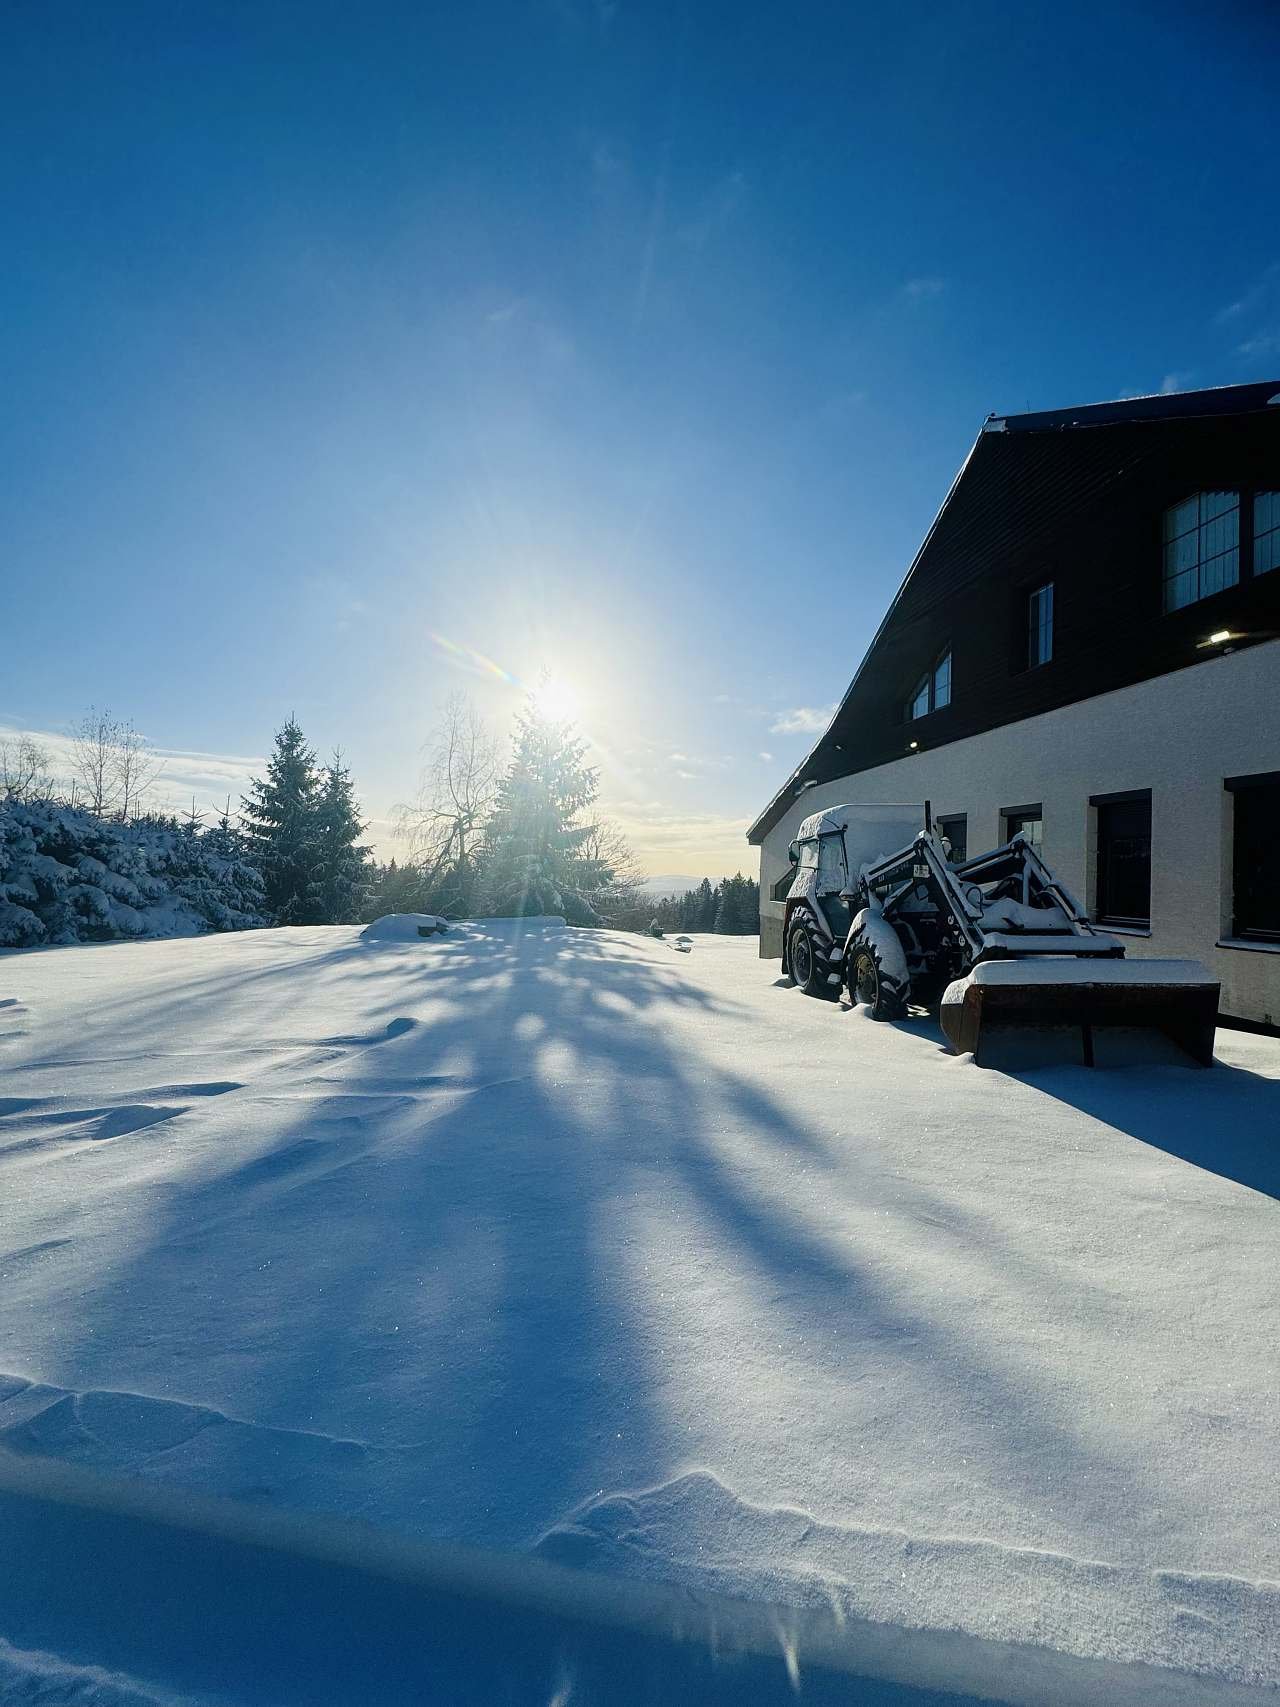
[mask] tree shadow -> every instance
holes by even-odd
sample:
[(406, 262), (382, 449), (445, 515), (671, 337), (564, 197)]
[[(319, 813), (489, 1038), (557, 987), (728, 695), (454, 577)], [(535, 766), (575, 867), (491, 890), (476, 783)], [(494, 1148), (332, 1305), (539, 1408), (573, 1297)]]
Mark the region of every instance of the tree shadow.
[[(203, 1428), (210, 1482), (247, 1497), (351, 1504), (381, 1523), (527, 1545), (546, 1523), (602, 1487), (644, 1480), (664, 1453), (656, 1441), (646, 1352), (630, 1330), (626, 1293), (617, 1283), (611, 1212), (640, 1110), (606, 1067), (607, 1037), (661, 1008), (717, 1006), (715, 998), (660, 969), (623, 961), (587, 934), (531, 930), (514, 937), (480, 930), (417, 952), (382, 948), (368, 956), (368, 1032), (288, 1039), (328, 1057), (321, 1067), (268, 1069), (219, 1112), (229, 1123), (226, 1157), (157, 1187), (161, 1204), (129, 1258), (86, 1292), (63, 1364), (67, 1386), (159, 1392), (259, 1425), (258, 1431)], [(560, 1088), (561, 1059), (587, 1053), (600, 1063), (599, 1090), (582, 1108)], [(169, 1032), (175, 1046), (200, 1040), (217, 1006), (215, 974)], [(328, 1458), (298, 1460), (278, 1431), (300, 1431), (359, 1450), (336, 1474)], [(202, 1476), (191, 1442), (175, 1441), (155, 1473)], [(304, 971), (292, 961), (231, 980), (235, 993)], [(365, 950), (358, 944), (316, 956), (311, 967), (320, 982)], [(649, 1086), (663, 1076), (664, 1044), (649, 1024)], [(270, 1135), (265, 1147), (253, 1129), (265, 1112)], [(421, 997), (430, 1022), (410, 1020)], [(613, 1120), (598, 1118), (621, 1097)]]
[[(492, 927), (423, 944), (352, 945), (231, 976), (223, 994), (279, 990), (281, 1008), (302, 1009), (296, 980), (359, 970), (363, 1017), (356, 1031), (308, 1040), (337, 1052), (329, 1072), (283, 1063), (217, 1104), (226, 1147), (150, 1189), (158, 1205), (129, 1255), (85, 1290), (53, 1379), (212, 1407), (148, 1459), (145, 1472), (266, 1501), (354, 1512), (380, 1525), (506, 1547), (530, 1545), (548, 1525), (600, 1491), (649, 1486), (687, 1466), (688, 1442), (651, 1319), (664, 1283), (636, 1278), (647, 1257), (633, 1211), (642, 1198), (715, 1250), (707, 1307), (758, 1297), (768, 1304), (743, 1346), (750, 1357), (821, 1341), (851, 1394), (885, 1362), (908, 1381), (914, 1407), (967, 1438), (973, 1483), (1035, 1502), (1132, 1477), (1132, 1464), (1109, 1463), (1056, 1386), (1037, 1391), (1035, 1370), (1006, 1371), (998, 1348), (923, 1309), (917, 1279), (885, 1265), (878, 1216), (904, 1224), (904, 1250), (938, 1202), (926, 1185), (904, 1180), (897, 1202), (884, 1199), (854, 1145), (834, 1150), (827, 1130), (794, 1115), (760, 1079), (723, 1063), (751, 1049), (757, 1017), (688, 977), (688, 963), (608, 933)], [(197, 1043), (218, 1015), (216, 972), (173, 1022)], [(989, 1228), (958, 1233), (997, 1286), (1010, 1286), (1008, 1259)], [(729, 1394), (714, 1423), (723, 1438), (753, 1431)], [(684, 1012), (728, 1029), (705, 1047), (674, 1020)], [(172, 1000), (168, 987), (138, 998), (133, 1017)], [(924, 1039), (930, 1021), (902, 1022)], [(823, 1193), (845, 1218), (835, 1226)]]

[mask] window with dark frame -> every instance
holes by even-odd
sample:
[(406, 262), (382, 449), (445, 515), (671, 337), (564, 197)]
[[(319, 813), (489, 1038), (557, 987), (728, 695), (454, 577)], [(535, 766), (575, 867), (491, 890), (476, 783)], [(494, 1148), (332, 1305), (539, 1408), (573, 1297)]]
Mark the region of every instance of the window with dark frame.
[(949, 646), (931, 668), (920, 680), (908, 700), (906, 708), (906, 721), (914, 721), (950, 704), (951, 692), (951, 651)]
[(1166, 613), (1183, 608), (1239, 582), (1240, 491), (1210, 491), (1196, 493), (1165, 510), (1163, 525), (1163, 604)]
[(1097, 865), (1095, 918), (1102, 923), (1146, 929), (1150, 924), (1151, 850), (1151, 792), (1137, 791), (1117, 796), (1094, 796), (1091, 801), (1096, 810), (1096, 843)]
[(771, 899), (775, 901), (785, 901), (789, 894), (794, 882), (795, 873), (793, 868), (789, 868), (785, 873), (776, 880), (770, 891)]
[(951, 850), (950, 858), (952, 863), (961, 863), (967, 856), (967, 815), (963, 814), (939, 815), (936, 820), (939, 832), (949, 842)]
[(1002, 810), (1001, 815), (1005, 841), (1011, 840), (1017, 833), (1022, 833), (1030, 844), (1038, 848), (1042, 845), (1043, 827), (1043, 805), (1037, 804)]
[(1037, 588), (1029, 595), (1027, 609), (1027, 662), (1029, 668), (1036, 668), (1050, 661), (1053, 655), (1053, 621), (1054, 585), (1051, 581)]
[(1255, 576), (1280, 568), (1280, 491), (1261, 491), (1254, 494), (1253, 507), (1253, 544), (1252, 571)]
[(1280, 772), (1228, 779), (1227, 786), (1233, 797), (1232, 828), (1232, 935), (1237, 938), (1280, 943)]

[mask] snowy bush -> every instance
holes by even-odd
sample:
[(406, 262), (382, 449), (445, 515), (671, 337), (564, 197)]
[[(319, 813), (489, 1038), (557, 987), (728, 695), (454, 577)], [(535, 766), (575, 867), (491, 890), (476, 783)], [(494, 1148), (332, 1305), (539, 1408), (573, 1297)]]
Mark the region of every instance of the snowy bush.
[(49, 801), (0, 800), (0, 948), (181, 935), (256, 927), (267, 923), (260, 876), (243, 858), (233, 833), (225, 826), (208, 831), (162, 819), (114, 823), (87, 812)]

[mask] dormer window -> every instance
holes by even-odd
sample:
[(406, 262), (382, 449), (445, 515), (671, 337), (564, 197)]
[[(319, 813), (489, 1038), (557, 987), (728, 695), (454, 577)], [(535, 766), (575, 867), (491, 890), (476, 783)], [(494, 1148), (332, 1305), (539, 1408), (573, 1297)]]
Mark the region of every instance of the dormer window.
[(1236, 491), (1208, 491), (1196, 493), (1165, 511), (1163, 531), (1164, 543), (1163, 579), (1164, 611), (1178, 610), (1238, 583), (1240, 576), (1239, 553), (1240, 493)]
[(909, 722), (949, 705), (951, 692), (951, 651), (949, 647), (918, 683), (909, 700), (906, 709), (906, 717)]

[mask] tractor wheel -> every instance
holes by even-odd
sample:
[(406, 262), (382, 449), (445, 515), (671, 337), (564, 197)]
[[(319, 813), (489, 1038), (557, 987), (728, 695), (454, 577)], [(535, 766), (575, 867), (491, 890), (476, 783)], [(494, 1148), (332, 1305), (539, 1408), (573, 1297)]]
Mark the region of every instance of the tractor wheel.
[(850, 955), (849, 974), (850, 991), (855, 1002), (867, 1006), (873, 1019), (883, 1021), (903, 1019), (907, 1014), (907, 991), (886, 978), (879, 953), (873, 943), (861, 936), (855, 939)]
[(808, 919), (800, 918), (793, 924), (788, 941), (788, 966), (793, 982), (809, 995), (829, 1000), (838, 1000), (840, 992), (840, 982), (831, 984), (825, 944)]

